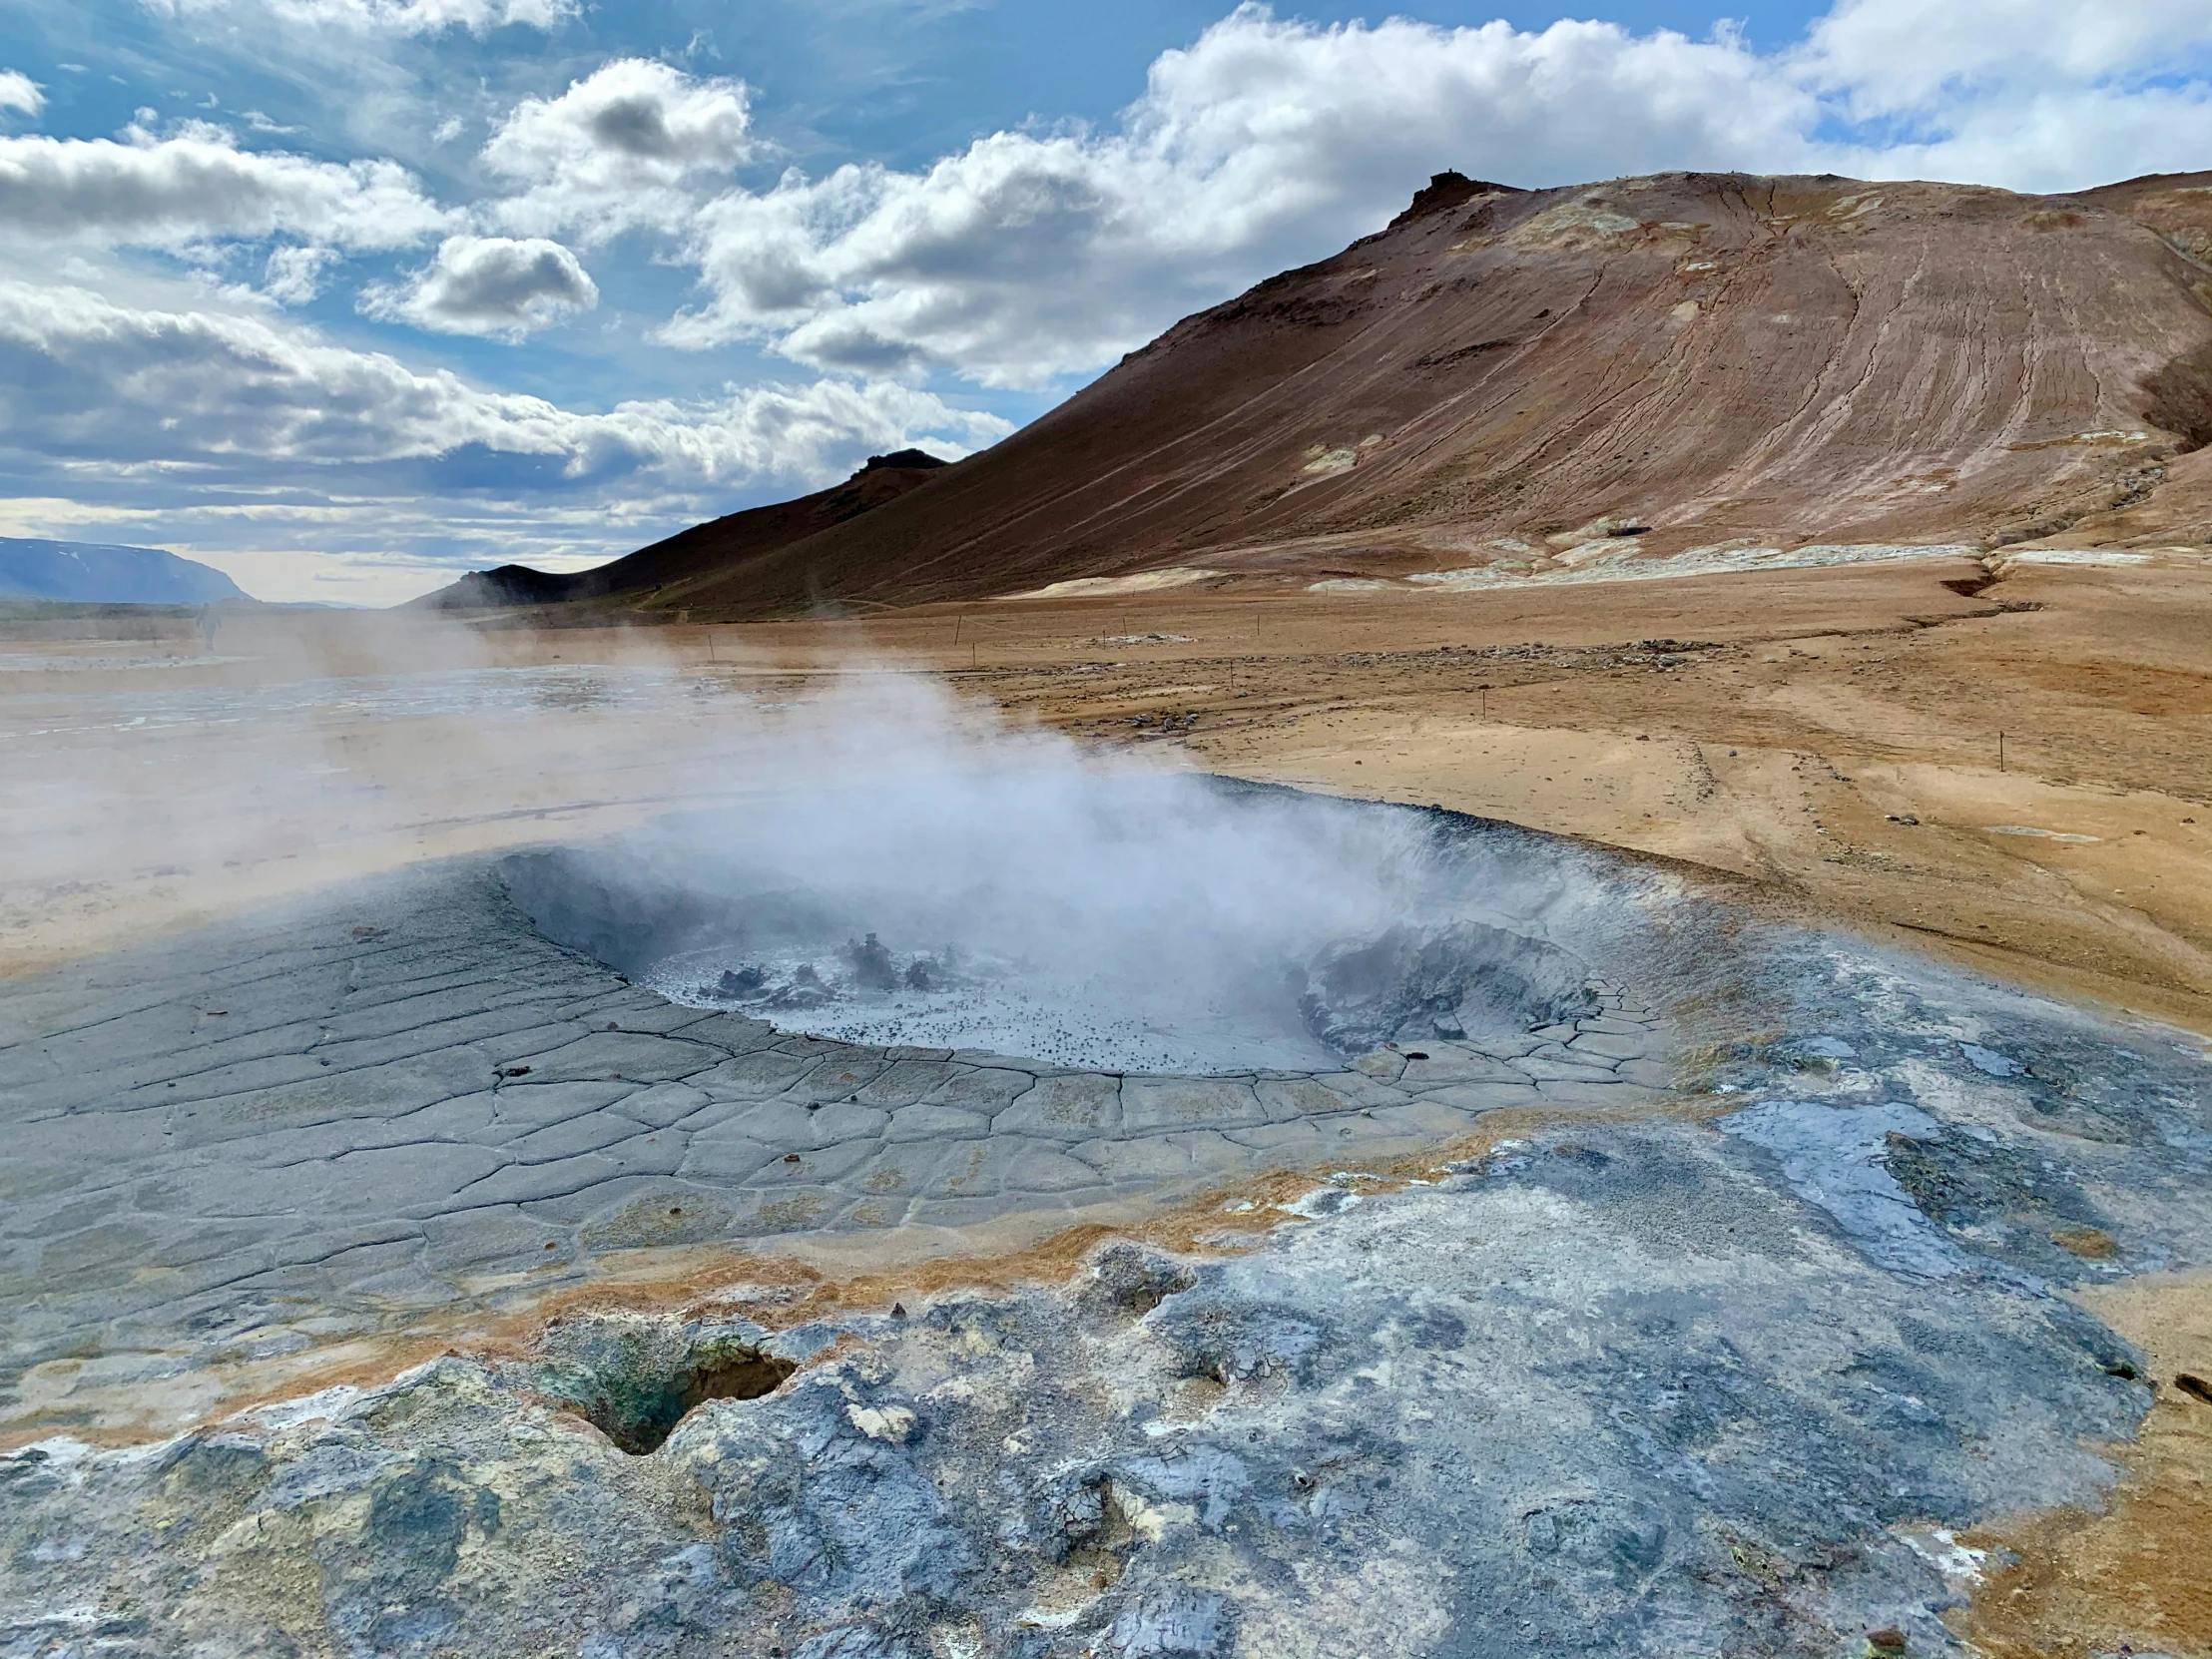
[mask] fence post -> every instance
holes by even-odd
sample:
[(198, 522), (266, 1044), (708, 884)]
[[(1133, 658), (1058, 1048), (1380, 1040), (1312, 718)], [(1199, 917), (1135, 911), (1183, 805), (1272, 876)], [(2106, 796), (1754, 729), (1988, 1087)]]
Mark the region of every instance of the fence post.
[(1998, 734), (1999, 764), (2000, 775), (2006, 772), (2005, 745), (2005, 735), (2001, 730)]

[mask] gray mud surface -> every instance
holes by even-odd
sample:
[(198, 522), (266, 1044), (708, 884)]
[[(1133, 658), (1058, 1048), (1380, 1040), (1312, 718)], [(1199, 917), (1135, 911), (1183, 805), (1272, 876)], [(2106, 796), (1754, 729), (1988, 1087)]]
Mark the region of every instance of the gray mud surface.
[[(1077, 1071), (988, 1054), (828, 1043), (663, 999), (528, 926), (490, 865), (455, 865), (10, 987), (0, 1005), (0, 1420), (24, 1446), (0, 1457), (0, 1655), (722, 1655), (790, 1659), (1116, 1655), (1858, 1654), (1866, 1631), (1897, 1624), (1917, 1654), (1960, 1651), (1940, 1620), (1978, 1570), (1951, 1535), (1986, 1518), (2099, 1497), (2158, 1381), (2066, 1289), (2212, 1259), (2212, 1071), (2199, 1047), (1822, 935), (1766, 928), (1562, 845), (1616, 915), (1605, 937), (1549, 935), (1593, 960), (1592, 1012), (1512, 1038), (1397, 1039), (1336, 1070), (1177, 1078)], [(689, 1318), (576, 1314), (520, 1354), (452, 1354), (401, 1375), (99, 1451), (70, 1432), (230, 1367), (573, 1285), (608, 1252), (840, 1233), (936, 1239), (967, 1224), (1179, 1199), (1285, 1166), (1327, 1176), (1241, 1255), (1107, 1244), (1071, 1282), (805, 1319), (758, 1285), (705, 1296)], [(1464, 1134), (1501, 1107), (1559, 1113), (1403, 1187), (1361, 1171)]]

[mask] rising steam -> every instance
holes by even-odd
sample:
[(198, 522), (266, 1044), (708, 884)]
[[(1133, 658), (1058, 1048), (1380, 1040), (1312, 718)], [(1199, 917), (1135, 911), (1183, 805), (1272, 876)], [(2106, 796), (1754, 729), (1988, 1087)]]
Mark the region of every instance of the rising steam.
[(159, 927), (445, 857), (502, 854), (510, 889), (531, 921), (680, 1001), (756, 1015), (791, 1031), (1120, 1070), (1221, 1071), (1334, 1065), (1381, 1042), (1524, 1028), (1580, 1005), (1596, 888), (1552, 853), (1436, 816), (1226, 785), (1147, 757), (1099, 752), (956, 698), (935, 677), (885, 664), (674, 661), (656, 636), (484, 636), (426, 619), (246, 619), (229, 626), (222, 657), (29, 673), (0, 740), (12, 784), (4, 808), (14, 867), (0, 877), (0, 966), (135, 939)]
[(598, 847), (509, 860), (510, 889), (541, 926), (685, 1002), (737, 1009), (791, 1029), (872, 1043), (994, 1050), (1069, 1065), (1143, 1071), (1311, 1070), (1397, 1036), (1448, 1037), (1553, 1018), (1583, 998), (1582, 964), (1535, 936), (1564, 895), (1556, 880), (1535, 885), (1434, 817), (1245, 788), (1120, 757), (1093, 757), (1055, 734), (1011, 729), (954, 701), (933, 681), (904, 677), (865, 682), (763, 724), (758, 789), (724, 811), (682, 814)]

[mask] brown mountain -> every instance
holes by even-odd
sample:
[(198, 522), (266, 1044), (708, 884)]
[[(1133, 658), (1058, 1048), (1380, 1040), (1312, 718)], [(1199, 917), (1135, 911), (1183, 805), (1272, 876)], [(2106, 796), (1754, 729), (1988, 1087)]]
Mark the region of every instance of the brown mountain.
[(1507, 564), (1542, 571), (1578, 545), (1615, 536), (1639, 558), (1719, 545), (1966, 542), (1997, 546), (2070, 530), (2093, 539), (2212, 533), (2212, 474), (2191, 451), (2212, 440), (2212, 173), (2147, 179), (2062, 197), (1939, 184), (1680, 173), (1532, 193), (1445, 174), (1384, 231), (1183, 321), (1040, 420), (885, 507), (775, 545), (761, 537), (633, 602), (729, 617), (984, 597), (1097, 578), (1281, 587)]
[(517, 564), (474, 573), (410, 603), (412, 607), (452, 611), (569, 605), (580, 610), (589, 608), (578, 602), (650, 602), (656, 593), (740, 569), (754, 556), (814, 535), (883, 506), (930, 479), (946, 462), (915, 448), (872, 457), (843, 483), (795, 500), (737, 512), (694, 527), (603, 566), (572, 574), (550, 574)]

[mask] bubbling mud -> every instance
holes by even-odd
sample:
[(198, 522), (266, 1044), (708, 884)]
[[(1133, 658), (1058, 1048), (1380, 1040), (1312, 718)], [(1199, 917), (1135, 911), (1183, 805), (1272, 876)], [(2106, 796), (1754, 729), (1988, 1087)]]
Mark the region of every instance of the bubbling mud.
[(1591, 1011), (1606, 933), (1622, 897), (1588, 859), (1510, 829), (1425, 810), (1341, 802), (1189, 775), (1065, 776), (1058, 791), (971, 777), (968, 793), (932, 779), (869, 792), (816, 791), (732, 816), (684, 815), (611, 841), (511, 855), (502, 867), (511, 895), (541, 931), (685, 1005), (731, 1010), (797, 1033), (884, 1047), (985, 1051), (1086, 1070), (1196, 1074), (1331, 1070), (1385, 1043), (1514, 1035)]

